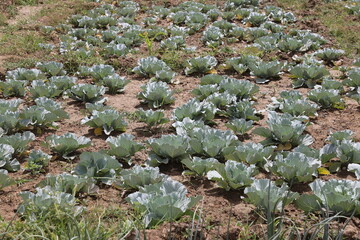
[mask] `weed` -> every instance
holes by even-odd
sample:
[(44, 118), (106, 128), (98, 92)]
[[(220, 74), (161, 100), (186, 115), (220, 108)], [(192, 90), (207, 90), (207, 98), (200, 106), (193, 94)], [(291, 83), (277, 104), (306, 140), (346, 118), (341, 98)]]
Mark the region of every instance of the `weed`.
[(128, 217), (124, 211), (120, 209), (112, 207), (105, 207), (98, 206), (79, 216), (75, 217), (55, 207), (43, 217), (37, 220), (25, 219), (24, 221), (16, 220), (10, 223), (10, 225), (0, 222), (0, 238), (5, 240), (16, 239), (27, 239), (31, 240), (40, 239), (120, 239), (125, 237), (133, 230), (133, 222)]
[(23, 33), (18, 32), (15, 34), (6, 33), (0, 40), (0, 54), (5, 55), (9, 54), (14, 55), (22, 55), (34, 53), (40, 50), (39, 43), (43, 43), (45, 41), (43, 37), (39, 36), (37, 33), (29, 31)]
[(320, 20), (321, 25), (326, 26), (326, 33), (336, 39), (336, 44), (338, 48), (345, 50), (347, 54), (354, 55), (358, 55), (360, 52), (360, 36), (358, 33), (360, 29), (360, 22), (355, 20), (351, 20), (352, 17), (343, 5), (347, 4), (343, 2), (336, 2), (326, 3), (321, 1), (315, 5), (311, 11), (309, 11), (308, 2), (307, 0), (300, 0), (296, 1), (290, 0), (276, 0), (278, 5), (283, 8), (293, 10), (296, 14), (298, 10), (301, 13), (306, 11), (307, 15), (303, 19), (313, 22), (316, 20)]
[(89, 66), (97, 64), (104, 64), (105, 62), (101, 57), (97, 55), (91, 56), (86, 56), (81, 53), (82, 52), (74, 51), (69, 51), (64, 54), (60, 56), (59, 57), (59, 61), (63, 60), (65, 69), (70, 73), (75, 73), (77, 72), (79, 67), (82, 66)]
[(172, 70), (177, 71), (184, 69), (185, 65), (185, 61), (187, 58), (187, 54), (182, 51), (178, 51), (177, 50), (173, 51), (166, 51), (162, 53), (161, 54), (160, 56), (161, 60), (165, 62)]
[(17, 5), (34, 5), (38, 4), (38, 0), (16, 0), (15, 3)]
[(22, 59), (10, 59), (5, 62), (4, 63), (4, 68), (7, 69), (25, 68), (34, 68), (37, 62), (41, 61), (40, 59), (36, 58), (26, 58)]

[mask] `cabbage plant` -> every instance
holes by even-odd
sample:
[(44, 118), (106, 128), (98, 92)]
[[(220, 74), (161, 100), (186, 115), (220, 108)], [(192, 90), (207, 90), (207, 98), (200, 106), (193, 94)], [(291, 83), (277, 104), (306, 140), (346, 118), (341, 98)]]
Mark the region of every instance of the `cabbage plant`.
[(281, 98), (275, 99), (277, 98), (272, 98), (273, 102), (272, 101), (272, 106), (271, 108), (275, 110), (276, 109), (284, 113), (288, 113), (294, 116), (302, 116), (313, 117), (317, 116), (317, 111), (320, 107), (320, 106), (307, 100), (303, 98), (300, 92), (296, 91), (284, 91), (279, 94)]
[(29, 171), (33, 174), (39, 173), (44, 171), (44, 168), (47, 167), (52, 157), (51, 155), (47, 154), (40, 150), (32, 150), (29, 155), (26, 159), (26, 164), (24, 168), (24, 170)]
[(243, 22), (252, 25), (250, 26), (258, 27), (267, 20), (267, 16), (264, 14), (256, 12), (251, 12), (248, 17), (243, 20)]
[(292, 84), (294, 88), (297, 88), (301, 87), (305, 85), (310, 88), (314, 88), (315, 85), (324, 77), (328, 75), (329, 75), (329, 71), (324, 67), (326, 66), (319, 66), (315, 64), (298, 64), (290, 69), (289, 71), (294, 79)]
[(220, 82), (226, 78), (225, 76), (216, 74), (210, 74), (203, 76), (200, 80), (200, 85), (216, 85), (220, 83)]
[(297, 52), (301, 52), (306, 51), (308, 50), (310, 46), (308, 46), (312, 43), (309, 39), (306, 43), (304, 40), (297, 39), (292, 37), (286, 37), (278, 42), (277, 47), (283, 52), (293, 52), (291, 53)]
[(138, 190), (141, 187), (158, 183), (162, 182), (168, 178), (168, 176), (164, 174), (160, 173), (160, 171), (158, 167), (142, 167), (138, 165), (134, 165), (131, 169), (122, 169), (119, 175), (119, 180), (114, 183), (116, 186), (128, 189), (134, 189)]
[(45, 83), (44, 81), (40, 80), (35, 80), (31, 83), (31, 87), (29, 88), (28, 89), (34, 99), (41, 97), (45, 97), (52, 98), (57, 97), (62, 94), (62, 90), (58, 88), (55, 84), (51, 83)]
[(207, 56), (203, 57), (197, 57), (189, 59), (186, 63), (187, 66), (185, 70), (185, 74), (188, 75), (195, 73), (202, 74), (206, 73), (214, 69), (216, 66), (218, 62), (215, 57), (210, 56)]
[(245, 162), (249, 164), (255, 164), (260, 167), (264, 167), (265, 163), (266, 163), (270, 160), (272, 160), (276, 146), (268, 146), (266, 147), (259, 143), (255, 143), (251, 142), (250, 143), (240, 144), (237, 146), (232, 146), (227, 148), (223, 150), (225, 159), (228, 160), (232, 160), (240, 162)]
[(91, 67), (82, 67), (80, 70), (80, 75), (84, 70), (84, 74), (89, 75), (94, 78), (95, 81), (100, 81), (104, 79), (106, 77), (111, 76), (115, 74), (115, 70), (113, 66), (109, 65), (99, 64), (101, 65), (94, 65)]
[(133, 73), (134, 71), (135, 73), (146, 77), (147, 76), (153, 76), (155, 75), (157, 71), (164, 70), (169, 71), (172, 69), (166, 65), (166, 63), (159, 59), (155, 57), (146, 57), (148, 58), (143, 58), (138, 61), (138, 66), (133, 69)]
[(330, 166), (330, 170), (333, 171), (337, 170), (341, 165), (346, 165), (350, 163), (359, 163), (360, 161), (358, 156), (359, 148), (360, 144), (354, 142), (352, 136), (353, 132), (349, 130), (345, 130), (331, 133), (329, 137), (326, 139), (329, 143), (324, 146), (324, 147), (319, 150), (319, 155), (323, 163), (328, 162), (333, 159), (337, 158), (338, 162), (331, 162)]
[(60, 121), (64, 119), (68, 119), (69, 115), (60, 107), (60, 105), (55, 102), (51, 102), (49, 105), (43, 106), (34, 105), (28, 108), (24, 108), (22, 112), (20, 112), (19, 116), (20, 120), (20, 124), (25, 127), (30, 127), (47, 128), (45, 127), (53, 128), (57, 128), (57, 121)]
[(1, 137), (0, 138), (0, 144), (6, 144), (12, 146), (12, 147), (14, 150), (14, 154), (20, 154), (24, 152), (28, 147), (31, 142), (35, 140), (35, 135), (31, 132), (27, 131), (22, 133), (16, 133), (13, 135), (5, 135)]
[(125, 132), (128, 124), (127, 123), (124, 119), (124, 114), (118, 112), (118, 111), (110, 109), (109, 109), (102, 111), (96, 111), (95, 109), (90, 117), (86, 117), (81, 120), (81, 124), (84, 124), (89, 126), (93, 128), (95, 128), (95, 134), (97, 135), (101, 135), (102, 130), (106, 135), (110, 135), (110, 133), (114, 131), (121, 132)]
[(279, 114), (273, 111), (269, 111), (268, 119), (267, 123), (269, 128), (260, 127), (256, 128), (253, 133), (267, 138), (261, 142), (265, 146), (277, 144), (282, 144), (278, 146), (280, 147), (292, 149), (291, 148), (302, 144), (306, 146), (312, 144), (313, 138), (309, 135), (304, 135), (303, 132), (305, 131), (306, 125), (289, 114)]
[(219, 91), (219, 86), (215, 84), (211, 85), (199, 85), (197, 88), (193, 89), (191, 93), (195, 96), (196, 96), (197, 99), (201, 101), (205, 99), (209, 96)]
[(23, 103), (23, 100), (21, 99), (12, 99), (10, 100), (0, 99), (0, 113), (5, 113), (7, 111), (17, 111), (21, 103)]
[(200, 120), (193, 120), (187, 117), (181, 121), (177, 121), (171, 125), (176, 129), (176, 133), (179, 135), (186, 136), (195, 128), (205, 128), (210, 126), (205, 125), (204, 121)]
[(51, 113), (51, 115), (54, 115), (59, 119), (57, 120), (68, 119), (69, 117), (68, 113), (64, 111), (60, 103), (59, 103), (52, 99), (45, 97), (41, 97), (34, 100), (37, 108), (42, 108)]
[(76, 84), (77, 79), (76, 77), (62, 76), (54, 76), (50, 78), (49, 77), (49, 82), (57, 87), (57, 89), (61, 90), (63, 92), (69, 89)]
[(160, 46), (161, 49), (166, 50), (180, 50), (185, 48), (186, 47), (186, 43), (184, 37), (180, 36), (172, 36), (174, 37), (170, 37), (161, 41)]
[(351, 163), (350, 165), (349, 163), (347, 170), (351, 172), (354, 172), (357, 179), (360, 180), (360, 164), (355, 163)]
[(1, 81), (0, 84), (0, 90), (1, 90), (4, 97), (21, 97), (25, 96), (25, 87), (28, 83), (28, 81), (20, 80), (8, 79), (5, 81)]
[(186, 170), (181, 174), (186, 175), (190, 175), (205, 176), (209, 171), (214, 170), (215, 170), (220, 163), (217, 159), (213, 158), (211, 158), (203, 159), (198, 157), (197, 157), (190, 158), (186, 158), (182, 160), (182, 164), (183, 164), (190, 170)]
[(46, 137), (46, 141), (45, 145), (49, 148), (55, 153), (62, 158), (67, 159), (73, 159), (76, 157), (71, 154), (80, 149), (87, 147), (91, 145), (91, 141), (90, 139), (83, 136), (77, 136), (76, 134), (72, 133), (66, 133), (60, 136), (53, 134)]
[(221, 157), (223, 156), (223, 150), (227, 147), (236, 145), (238, 142), (238, 138), (230, 131), (224, 131), (216, 129), (210, 128), (194, 128), (193, 130), (189, 131), (188, 135), (190, 139), (189, 143), (194, 153), (200, 156), (208, 157), (212, 158)]
[(351, 140), (347, 140), (345, 139), (337, 143), (337, 145), (336, 154), (340, 161), (340, 162), (345, 164), (350, 163), (359, 163), (360, 165), (360, 142), (354, 142)]
[(278, 78), (285, 64), (284, 62), (275, 61), (267, 62), (261, 61), (259, 62), (250, 64), (249, 67), (251, 71), (252, 74), (257, 77), (256, 82), (259, 83), (265, 83), (269, 81), (273, 78)]
[(176, 75), (176, 73), (172, 71), (166, 70), (160, 70), (155, 72), (155, 77), (150, 80), (160, 81), (168, 83), (173, 83), (174, 79), (174, 78)]
[[(270, 34), (270, 31), (267, 29), (263, 27), (250, 27), (245, 29), (248, 31), (246, 31), (245, 40), (249, 42), (252, 42), (262, 37), (267, 36)], [(267, 40), (269, 40), (268, 38)], [(267, 42), (266, 40), (265, 42)]]
[(217, 111), (217, 109), (214, 104), (205, 101), (201, 102), (196, 99), (192, 99), (183, 105), (176, 108), (173, 113), (173, 118), (178, 121), (182, 121), (184, 118), (188, 118), (193, 120), (197, 120), (210, 121), (214, 118)]
[(221, 93), (217, 92), (216, 92), (208, 96), (203, 102), (210, 103), (215, 107), (215, 113), (223, 114), (224, 113), (223, 111), (227, 109), (229, 107), (233, 105), (237, 102), (237, 96), (229, 93), (226, 91)]
[(236, 118), (250, 120), (256, 121), (260, 120), (260, 115), (257, 111), (253, 106), (254, 102), (248, 100), (244, 100), (228, 106), (227, 107), (226, 111), (222, 112), (223, 114), (232, 118)]
[(240, 135), (240, 136), (245, 134), (253, 128), (253, 121), (251, 120), (248, 121), (244, 119), (232, 119), (232, 120), (225, 124), (225, 126), (232, 130), (236, 135)]
[(236, 96), (238, 100), (247, 99), (252, 98), (258, 91), (259, 93), (259, 86), (247, 80), (240, 80), (232, 78), (225, 78), (225, 79), (221, 81), (219, 85), (220, 87), (220, 91), (222, 92), (226, 92), (228, 93)]
[(168, 221), (172, 222), (178, 219), (185, 214), (200, 201), (201, 197), (187, 197), (188, 192), (185, 186), (179, 182), (168, 179), (159, 183), (140, 187), (139, 191), (131, 194), (125, 199), (137, 209), (145, 213), (144, 222), (145, 226), (148, 227), (160, 224), (161, 222)]
[[(348, 94), (348, 95), (356, 100), (357, 99), (359, 99), (360, 100), (360, 78), (360, 68), (353, 68), (347, 72), (347, 80), (346, 78), (343, 82), (343, 84), (350, 87), (351, 89), (351, 90)], [(358, 102), (360, 102), (359, 100)]]
[(111, 185), (115, 180), (121, 169), (122, 165), (113, 157), (107, 154), (99, 152), (83, 152), (80, 156), (80, 161), (74, 169), (74, 173), (79, 176), (91, 178), (95, 179), (97, 182), (101, 182), (107, 185)]
[(150, 127), (161, 125), (169, 122), (170, 121), (169, 119), (165, 117), (164, 111), (160, 110), (154, 111), (150, 109), (151, 110), (144, 110), (141, 108), (135, 112), (135, 115), (138, 120), (145, 123)]
[(77, 200), (73, 195), (59, 191), (54, 190), (49, 186), (41, 188), (36, 188), (36, 194), (28, 191), (20, 192), (20, 196), (23, 200), (21, 204), (18, 209), (18, 211), (22, 217), (24, 217), (32, 221), (35, 221), (39, 219), (42, 219), (51, 212), (55, 210), (62, 212), (64, 214), (69, 214), (74, 217), (78, 216), (80, 214), (84, 211), (84, 208), (80, 206), (77, 206)]
[(0, 114), (0, 127), (4, 133), (10, 133), (15, 132), (21, 127), (21, 123), (19, 118), (20, 116), (20, 112), (18, 111), (6, 111)]
[(290, 152), (285, 156), (278, 154), (273, 162), (269, 162), (268, 168), (274, 173), (287, 181), (291, 183), (304, 182), (310, 182), (314, 179), (312, 178), (317, 176), (317, 170), (321, 165), (321, 161), (314, 158), (309, 157), (302, 153), (298, 152)]
[(249, 65), (256, 64), (256, 62), (260, 61), (260, 58), (256, 56), (250, 55), (240, 55), (242, 56), (229, 58), (225, 61), (225, 70), (231, 71), (235, 71), (241, 74), (245, 73), (248, 69), (249, 71)]
[(207, 173), (207, 178), (210, 180), (216, 181), (218, 186), (225, 189), (227, 192), (231, 189), (238, 189), (243, 188), (250, 185), (254, 181), (253, 177), (257, 174), (257, 170), (255, 165), (248, 166), (242, 163), (230, 160), (227, 160), (225, 165), (221, 164), (216, 165), (215, 170), (212, 170)]
[(270, 213), (274, 217), (275, 213), (282, 210), (285, 206), (289, 204), (299, 197), (299, 193), (290, 192), (288, 186), (284, 183), (279, 187), (275, 185), (275, 183), (268, 179), (255, 179), (251, 186), (245, 188), (244, 192), (247, 196), (246, 201), (247, 201), (253, 204), (259, 209), (266, 213)]
[(137, 97), (143, 101), (143, 102), (148, 104), (149, 107), (155, 108), (159, 108), (163, 106), (164, 105), (171, 104), (176, 100), (173, 96), (174, 93), (168, 86), (165, 82), (150, 82), (145, 85), (141, 86), (141, 88), (143, 91), (139, 93)]
[(4, 169), (8, 171), (18, 171), (20, 168), (20, 163), (16, 160), (18, 159), (13, 159), (12, 157), (14, 153), (14, 150), (12, 146), (5, 144), (0, 144), (0, 169)]
[(359, 199), (360, 193), (360, 181), (343, 180), (333, 179), (325, 181), (318, 179), (313, 182), (309, 184), (312, 190), (312, 194), (303, 194), (296, 202), (297, 207), (307, 212), (316, 212), (329, 211), (330, 214), (335, 213), (333, 214), (339, 213), (342, 215), (351, 216), (353, 213), (356, 217), (360, 215), (360, 203)]
[(6, 80), (21, 80), (30, 81), (37, 80), (41, 80), (46, 78), (45, 74), (41, 71), (37, 69), (33, 69), (17, 68), (17, 69), (10, 71), (9, 70), (6, 74)]
[(190, 152), (189, 140), (187, 136), (175, 135), (171, 134), (169, 135), (163, 135), (159, 138), (150, 138), (147, 142), (151, 149), (151, 151), (149, 155), (148, 164), (152, 166), (155, 166), (162, 163), (167, 164), (171, 161), (180, 161), (183, 159), (188, 157)]
[(94, 112), (92, 111), (97, 111), (101, 112), (102, 111), (111, 109), (114, 110), (114, 108), (113, 107), (104, 105), (104, 103), (102, 102), (96, 102), (94, 103), (86, 103), (85, 105), (86, 113), (91, 114)]
[(335, 61), (340, 59), (345, 53), (345, 51), (331, 48), (326, 48), (319, 50), (314, 53), (315, 56), (327, 62)]
[(345, 103), (340, 94), (339, 95), (339, 90), (329, 89), (325, 89), (320, 86), (308, 92), (308, 99), (318, 104), (323, 108), (332, 108), (339, 109), (341, 110), (345, 108)]
[(124, 44), (123, 43), (117, 44), (109, 43), (111, 44), (106, 45), (104, 49), (105, 51), (105, 55), (108, 57), (114, 56), (119, 57), (124, 56), (130, 52), (130, 49)]
[(62, 173), (58, 175), (49, 175), (36, 186), (39, 187), (44, 187), (49, 186), (52, 190), (71, 194), (74, 196), (78, 195), (80, 193), (85, 193), (90, 194), (97, 193), (98, 191), (98, 187), (94, 184), (96, 183), (94, 179), (80, 176), (74, 175), (67, 173)]
[(101, 101), (104, 101), (103, 95), (105, 94), (106, 89), (104, 86), (100, 86), (89, 84), (78, 84), (71, 87), (71, 88), (69, 92), (70, 97), (78, 101), (87, 102), (93, 103)]
[(206, 25), (208, 21), (208, 17), (206, 14), (196, 11), (189, 11), (191, 12), (186, 12), (186, 14), (185, 25), (190, 28), (189, 34), (193, 34), (198, 31)]
[(126, 160), (129, 165), (131, 164), (131, 157), (135, 155), (135, 153), (145, 148), (144, 147), (141, 143), (134, 141), (134, 136), (129, 134), (122, 134), (116, 137), (112, 137), (112, 136), (106, 139), (106, 142), (109, 144), (110, 148), (107, 152), (109, 155), (114, 156), (118, 159)]
[(220, 28), (214, 26), (210, 26), (204, 31), (201, 39), (205, 45), (211, 47), (215, 48), (220, 46), (223, 42), (222, 43), (222, 39), (224, 36)]
[(61, 63), (53, 61), (49, 61), (51, 62), (38, 62), (36, 65), (36, 67), (40, 69), (42, 72), (46, 73), (49, 77), (56, 76), (62, 76), (66, 74), (66, 71), (63, 69), (64, 67), (65, 66)]
[(125, 77), (121, 77), (117, 74), (113, 74), (113, 75), (106, 76), (101, 79), (99, 83), (107, 88), (107, 92), (111, 94), (113, 94), (120, 93), (124, 91), (124, 87), (131, 81), (129, 79), (128, 81)]
[(219, 28), (223, 31), (223, 32), (225, 36), (232, 30), (237, 27), (237, 25), (228, 21), (224, 20), (218, 20), (220, 21), (216, 21), (211, 25)]
[(16, 184), (15, 180), (14, 180), (8, 176), (7, 171), (5, 170), (0, 169), (0, 190), (1, 190), (6, 187)]

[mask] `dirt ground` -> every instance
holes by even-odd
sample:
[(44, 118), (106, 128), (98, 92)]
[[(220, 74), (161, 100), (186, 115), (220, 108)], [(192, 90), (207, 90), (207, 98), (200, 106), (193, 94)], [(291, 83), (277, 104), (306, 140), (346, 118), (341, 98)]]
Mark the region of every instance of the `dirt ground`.
[[(204, 179), (182, 176), (184, 168), (181, 164), (168, 164), (160, 167), (162, 173), (169, 175), (173, 179), (179, 181), (185, 185), (192, 196), (201, 195), (203, 199), (200, 204), (202, 221), (198, 230), (204, 235), (204, 239), (245, 239), (251, 232), (262, 236), (266, 230), (265, 221), (258, 216), (253, 205), (247, 203), (241, 198), (245, 197), (242, 191), (226, 191), (217, 187), (215, 183)], [(319, 114), (313, 122), (307, 129), (307, 133), (313, 136), (315, 140), (311, 147), (320, 148), (325, 144), (325, 140), (330, 132), (348, 129), (353, 130), (356, 141), (360, 141), (360, 106), (354, 101), (346, 98), (346, 110), (319, 110)], [(47, 174), (58, 174), (72, 169), (78, 161), (77, 157), (73, 162), (53, 161), (49, 165), (47, 173), (34, 176), (24, 172), (10, 173), (11, 177), (17, 179), (27, 179), (21, 185), (9, 187), (0, 193), (0, 216), (9, 221), (15, 216), (17, 208), (21, 201), (18, 193), (22, 191), (34, 191), (37, 183), (44, 179)], [(91, 138), (92, 146), (78, 151), (96, 151), (107, 149), (106, 136), (95, 136), (92, 129), (79, 123), (85, 115), (81, 113), (85, 106), (70, 99), (58, 100), (62, 102), (65, 111), (70, 115), (70, 119), (60, 122), (60, 128), (55, 131), (49, 130), (37, 135), (36, 141), (31, 144), (30, 149), (40, 149), (49, 152), (40, 145), (48, 135), (55, 134), (60, 135), (67, 132), (71, 132)], [(141, 107), (147, 109), (146, 105), (141, 104), (136, 95), (141, 91), (140, 86), (146, 83), (148, 79), (120, 72), (121, 75), (125, 75), (131, 81), (125, 88), (123, 93), (115, 95), (107, 95), (107, 105), (112, 107), (121, 112), (132, 113)], [(114, 188), (102, 187), (96, 196), (85, 196), (80, 200), (90, 208), (94, 206), (114, 206), (122, 208), (130, 208), (124, 199), (128, 193)], [(200, 82), (200, 76), (185, 76), (184, 72), (179, 72), (176, 78), (178, 84), (170, 85), (175, 91), (176, 103), (164, 109), (167, 116), (171, 117), (172, 111), (192, 98), (191, 90), (195, 88)], [(257, 100), (256, 110), (266, 110), (267, 105), (272, 102), (270, 97), (277, 97), (282, 90), (292, 90), (291, 81), (288, 74), (283, 74), (280, 79), (260, 86), (260, 91), (256, 96)], [(154, 131), (149, 131), (145, 124), (129, 119), (126, 133), (134, 135), (137, 141), (144, 142), (150, 138), (157, 138), (164, 134), (176, 133), (170, 123)], [(156, 229), (147, 230), (147, 239), (167, 239), (170, 226), (173, 239), (185, 239), (186, 231), (191, 228), (191, 218), (186, 221), (181, 221), (171, 226), (167, 223), (160, 226)], [(304, 214), (291, 205), (286, 208), (286, 216), (302, 226), (314, 220)], [(360, 218), (354, 218), (346, 229), (345, 234), (348, 239), (360, 239)], [(9, 22), (11, 25), (42, 9), (36, 6), (31, 8), (20, 8), (19, 16)], [(187, 39), (188, 45), (197, 46), (199, 52), (212, 50), (203, 46), (199, 38), (202, 35), (196, 34)], [(333, 175), (319, 177), (325, 179), (336, 178), (356, 180), (354, 174), (345, 171)], [(147, 158), (147, 149), (135, 154), (134, 161), (140, 164), (145, 162)], [(309, 23), (309, 25), (299, 25), (315, 32), (323, 33), (321, 23)], [(304, 193), (310, 192), (309, 186), (293, 186), (293, 191)], [(214, 120), (219, 124), (215, 128), (226, 129), (224, 124), (226, 120), (221, 117)], [(250, 133), (246, 141), (260, 142), (262, 138)], [(139, 54), (131, 57), (131, 64), (135, 67), (136, 63), (143, 55)], [(266, 112), (264, 112), (264, 118), (258, 122), (256, 126), (266, 126)], [(235, 78), (253, 80), (251, 76), (229, 75)], [(120, 65), (129, 65), (126, 59), (119, 58)], [(2, 64), (9, 56), (0, 56), (0, 70)], [(265, 173), (259, 173), (257, 178), (270, 177)], [(169, 5), (175, 5), (183, 1), (173, 0)], [(305, 94), (310, 90), (304, 88), (299, 90)], [(235, 43), (228, 46), (233, 47), (240, 43)], [(220, 60), (222, 56), (215, 56)], [(339, 74), (335, 71), (333, 75)], [(250, 226), (248, 230), (246, 226)]]

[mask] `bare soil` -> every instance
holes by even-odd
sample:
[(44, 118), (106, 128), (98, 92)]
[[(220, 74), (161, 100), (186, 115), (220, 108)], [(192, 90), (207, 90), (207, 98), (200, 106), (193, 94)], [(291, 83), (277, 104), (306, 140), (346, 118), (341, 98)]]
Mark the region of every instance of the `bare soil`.
[[(199, 195), (204, 196), (199, 208), (203, 222), (198, 227), (199, 234), (203, 234), (204, 239), (248, 239), (250, 234), (258, 234), (261, 240), (266, 228), (265, 221), (259, 217), (254, 207), (243, 200), (244, 195), (242, 191), (226, 191), (217, 187), (213, 182), (200, 178), (186, 177), (181, 174), (184, 168), (181, 164), (175, 163), (160, 167), (162, 172), (185, 185), (192, 196)], [(318, 116), (306, 130), (316, 139), (312, 147), (319, 148), (325, 144), (326, 137), (332, 132), (347, 129), (354, 131), (356, 140), (360, 142), (360, 112), (359, 105), (354, 101), (346, 98), (346, 110), (320, 110)], [(11, 177), (17, 179), (28, 179), (29, 181), (17, 186), (9, 187), (0, 192), (0, 216), (6, 220), (10, 220), (15, 216), (17, 208), (21, 201), (18, 193), (22, 191), (34, 191), (37, 184), (48, 174), (58, 174), (65, 171), (70, 171), (80, 159), (76, 158), (73, 162), (54, 161), (50, 163), (47, 173), (34, 176), (24, 172), (10, 173)], [(80, 124), (83, 114), (84, 105), (68, 99), (60, 100), (66, 112), (70, 115), (70, 119), (62, 121), (58, 130), (54, 131), (46, 131), (38, 135), (30, 147), (35, 149), (42, 148), (41, 144), (49, 134), (61, 135), (67, 132), (71, 132), (91, 138), (93, 143), (91, 147), (78, 151), (97, 151), (108, 148), (105, 141), (107, 136), (95, 136), (92, 129)], [(141, 107), (146, 108), (135, 96), (141, 91), (140, 86), (146, 83), (148, 79), (140, 78), (134, 75), (128, 75), (124, 69), (120, 73), (132, 81), (126, 87), (124, 93), (115, 95), (107, 95), (107, 104), (122, 112), (132, 113)], [(96, 196), (86, 196), (80, 200), (89, 208), (100, 205), (104, 207), (113, 206), (128, 209), (129, 205), (124, 200), (128, 193), (112, 187), (103, 187)], [(185, 76), (181, 71), (176, 80), (180, 83), (170, 86), (175, 90), (176, 103), (164, 109), (169, 118), (173, 110), (193, 97), (191, 91), (199, 84), (201, 76)], [(260, 91), (257, 95), (256, 110), (265, 110), (267, 105), (271, 102), (271, 97), (278, 97), (280, 92), (284, 90), (291, 90), (291, 79), (285, 74), (280, 79), (260, 86)], [(168, 239), (169, 231), (174, 239), (186, 239), (189, 230), (193, 228), (191, 224), (191, 218), (171, 225), (167, 223), (163, 224), (157, 228), (146, 231), (148, 239)], [(176, 133), (170, 123), (157, 130), (149, 130), (145, 124), (132, 120), (128, 120), (129, 125), (126, 132), (134, 135), (137, 141), (144, 142), (150, 138), (156, 138), (164, 134)], [(286, 216), (300, 226), (304, 227), (316, 221), (291, 205), (286, 208)], [(360, 239), (360, 218), (354, 218), (344, 232), (348, 239)], [(27, 7), (21, 8), (19, 16), (12, 20), (13, 24), (35, 14), (40, 11), (41, 7)], [(187, 44), (196, 46), (200, 52), (210, 50), (202, 45), (199, 33), (187, 38)], [(140, 54), (132, 57), (118, 59), (125, 69), (129, 67), (135, 67), (138, 59), (145, 56)], [(346, 172), (320, 177), (324, 179), (336, 178), (356, 180), (354, 174)], [(147, 150), (135, 154), (134, 162), (141, 164), (147, 160)], [(305, 184), (293, 186), (292, 190), (301, 193), (310, 193), (310, 188)], [(324, 33), (320, 23), (312, 23), (312, 26), (306, 25), (306, 29), (310, 28), (316, 32)], [(260, 142), (262, 138), (250, 133), (246, 141)], [(218, 129), (227, 129), (224, 125), (225, 120), (221, 118), (216, 119)], [(266, 111), (263, 119), (259, 121), (258, 126), (266, 126)], [(233, 75), (234, 78), (254, 80), (250, 77)], [(0, 56), (0, 67), (5, 60), (9, 56)], [(264, 178), (270, 176), (261, 172), (256, 178)], [(174, 5), (183, 1), (173, 0), (168, 3)], [(245, 43), (233, 43), (230, 47), (236, 47)], [(308, 93), (309, 89), (299, 89), (304, 94)], [(249, 230), (244, 226), (249, 224)], [(224, 59), (218, 59), (223, 63)], [(134, 235), (128, 238), (133, 239)], [(334, 75), (338, 74), (335, 70)]]

